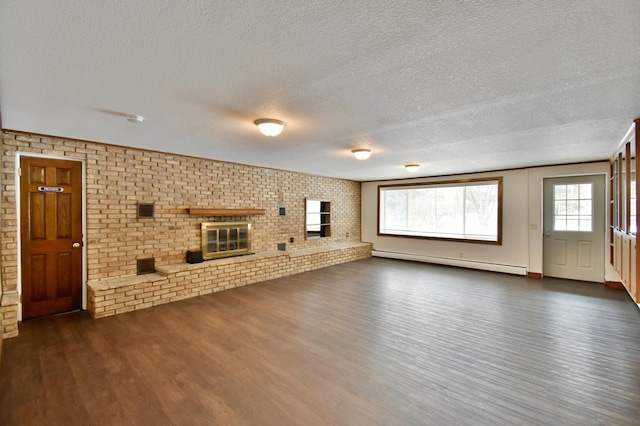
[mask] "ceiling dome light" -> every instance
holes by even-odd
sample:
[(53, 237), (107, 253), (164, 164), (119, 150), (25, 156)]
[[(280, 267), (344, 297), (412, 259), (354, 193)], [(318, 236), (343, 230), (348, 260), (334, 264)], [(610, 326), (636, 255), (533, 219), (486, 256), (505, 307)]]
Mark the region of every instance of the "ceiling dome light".
[(420, 168), (420, 165), (415, 163), (411, 163), (405, 165), (406, 170), (411, 173), (417, 172)]
[(143, 122), (144, 121), (144, 117), (136, 115), (127, 115), (126, 119), (130, 122), (139, 124)]
[(357, 160), (365, 160), (369, 158), (372, 153), (372, 149), (355, 149), (351, 151)]
[(286, 124), (285, 122), (280, 120), (274, 119), (262, 118), (254, 121), (254, 124), (259, 128), (260, 132), (267, 136), (271, 137), (279, 135), (282, 131)]

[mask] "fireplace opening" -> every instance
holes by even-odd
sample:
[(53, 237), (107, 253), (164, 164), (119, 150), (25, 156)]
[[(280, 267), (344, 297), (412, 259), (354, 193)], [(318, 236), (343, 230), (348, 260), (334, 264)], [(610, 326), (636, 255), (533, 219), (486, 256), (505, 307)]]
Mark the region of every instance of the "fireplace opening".
[(246, 222), (207, 222), (201, 224), (202, 245), (203, 259), (207, 260), (226, 257), (250, 254), (251, 250), (251, 224)]

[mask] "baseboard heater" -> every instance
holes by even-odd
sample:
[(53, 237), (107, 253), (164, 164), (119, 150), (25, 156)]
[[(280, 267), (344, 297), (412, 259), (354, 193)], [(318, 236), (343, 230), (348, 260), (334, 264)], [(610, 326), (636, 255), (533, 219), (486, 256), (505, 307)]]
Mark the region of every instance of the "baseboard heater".
[(526, 268), (517, 266), (499, 264), (466, 260), (462, 259), (454, 259), (442, 257), (418, 255), (403, 253), (375, 250), (372, 251), (372, 256), (379, 257), (414, 261), (460, 267), (512, 274), (526, 276), (527, 272)]

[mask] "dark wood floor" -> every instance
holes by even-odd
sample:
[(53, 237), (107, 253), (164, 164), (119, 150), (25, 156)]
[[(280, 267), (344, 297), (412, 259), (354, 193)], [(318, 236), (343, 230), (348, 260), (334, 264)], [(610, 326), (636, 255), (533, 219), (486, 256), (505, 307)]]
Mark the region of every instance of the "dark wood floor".
[(19, 337), (4, 342), (0, 372), (0, 424), (129, 425), (197, 424), (242, 425), (420, 425), (640, 425), (640, 311), (623, 291), (607, 289), (602, 285), (553, 279), (531, 280), (522, 277), (393, 260), (372, 258), (97, 321), (78, 313), (21, 323)]

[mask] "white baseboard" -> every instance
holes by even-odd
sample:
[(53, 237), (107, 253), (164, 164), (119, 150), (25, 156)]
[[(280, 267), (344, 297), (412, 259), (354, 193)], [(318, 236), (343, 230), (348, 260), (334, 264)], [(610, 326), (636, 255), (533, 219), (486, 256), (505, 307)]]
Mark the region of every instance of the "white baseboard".
[(441, 257), (418, 255), (385, 251), (373, 250), (372, 252), (372, 256), (379, 257), (406, 260), (446, 265), (497, 272), (527, 276), (527, 271), (525, 267), (474, 261), (462, 259), (454, 259)]

